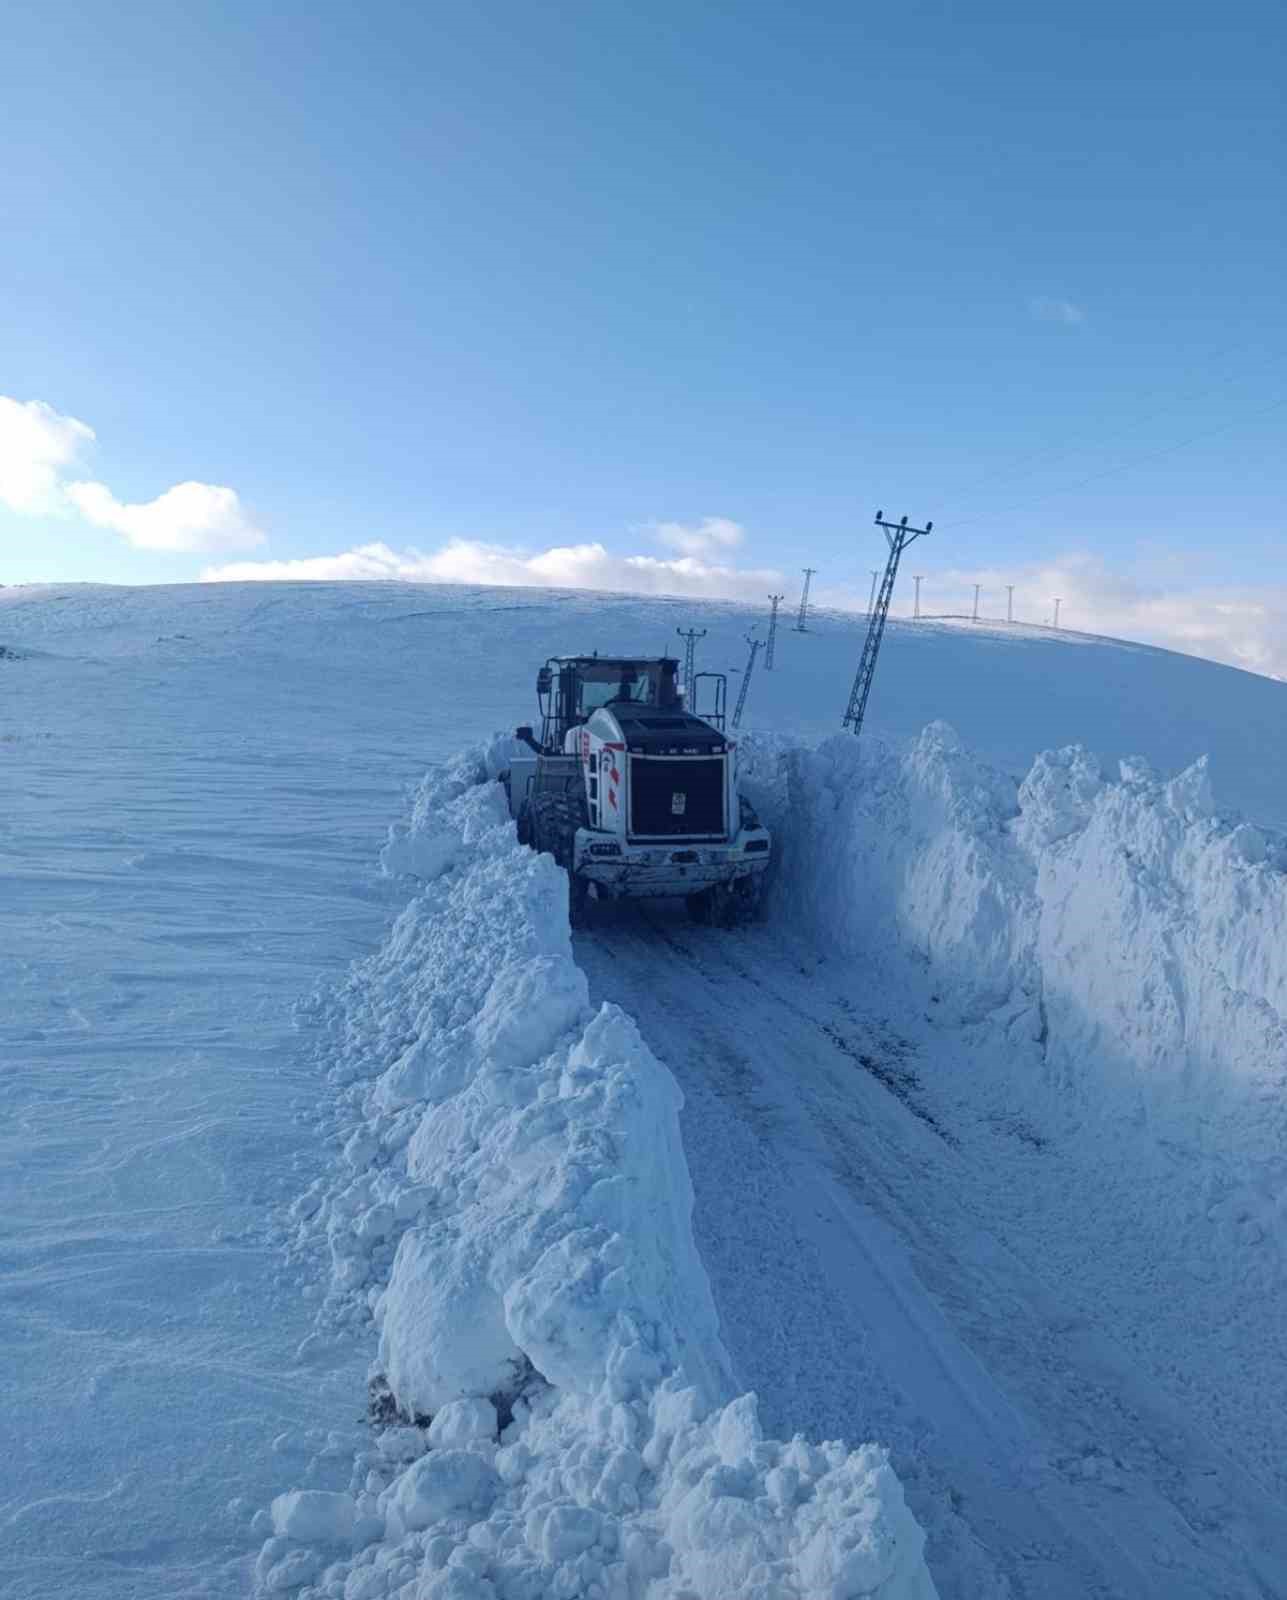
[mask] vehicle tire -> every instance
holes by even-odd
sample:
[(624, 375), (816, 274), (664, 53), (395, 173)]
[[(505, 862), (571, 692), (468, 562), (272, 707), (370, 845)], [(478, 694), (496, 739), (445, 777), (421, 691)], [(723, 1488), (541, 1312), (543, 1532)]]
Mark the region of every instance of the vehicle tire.
[(569, 874), (569, 924), (574, 929), (583, 929), (589, 925), (591, 898), (589, 891), (589, 884), (585, 879)]
[(713, 894), (711, 888), (687, 894), (685, 902), (690, 921), (702, 925), (710, 925), (713, 914)]
[(537, 795), (531, 803), (530, 812), (531, 845), (539, 852), (548, 852), (569, 876), (569, 922), (575, 927), (584, 925), (588, 909), (589, 884), (574, 875), (575, 832), (584, 822), (584, 803), (579, 795), (573, 793)]
[(730, 925), (743, 925), (758, 920), (761, 914), (762, 902), (762, 883), (758, 876), (748, 877), (737, 880), (730, 896)]

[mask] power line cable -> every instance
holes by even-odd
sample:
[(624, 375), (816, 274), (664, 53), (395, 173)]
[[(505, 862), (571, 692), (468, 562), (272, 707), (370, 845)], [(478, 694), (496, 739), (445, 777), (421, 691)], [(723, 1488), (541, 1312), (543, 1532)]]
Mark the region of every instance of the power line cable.
[(1082, 478), (1070, 484), (1021, 499), (1001, 508), (991, 508), (985, 513), (940, 525), (946, 528), (958, 528), (982, 521), (994, 521), (997, 515), (1064, 493), (1071, 493), (1088, 484), (1156, 458), (1170, 454), (1223, 432), (1244, 422), (1253, 421), (1287, 405), (1287, 395), (1243, 417), (1231, 419), (1212, 428), (1203, 430), (1186, 438), (1134, 457)]
[[(967, 498), (998, 481), (1028, 475), (1015, 470), (1046, 457), (1057, 459), (1074, 453), (1076, 445), (1049, 445), (1023, 455), (1007, 466), (998, 468), (960, 490), (949, 489), (943, 492), (945, 498)], [(1128, 432), (1132, 436), (1141, 427), (1161, 416), (1167, 415), (1180, 406), (1218, 392), (1254, 374), (1244, 372), (1229, 374), (1213, 384), (1208, 384), (1175, 397), (1168, 403), (1145, 413), (1135, 420)], [(1212, 362), (1248, 346), (1252, 341), (1242, 341), (1211, 357)], [(1120, 431), (1105, 441), (1108, 448), (1128, 434)], [(1281, 352), (1269, 351), (1266, 358), (1277, 363), (1281, 358)], [(1073, 437), (1094, 438), (1093, 434), (1082, 433)]]

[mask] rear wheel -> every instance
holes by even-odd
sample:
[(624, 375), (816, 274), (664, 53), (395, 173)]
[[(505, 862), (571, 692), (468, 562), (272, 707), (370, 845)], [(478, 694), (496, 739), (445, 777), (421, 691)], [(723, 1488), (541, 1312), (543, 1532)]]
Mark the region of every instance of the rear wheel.
[(698, 924), (709, 925), (712, 920), (713, 906), (712, 891), (708, 889), (690, 894), (686, 897), (686, 906), (690, 919)]
[(575, 833), (584, 823), (584, 802), (577, 793), (538, 794), (532, 801), (530, 808), (530, 843), (535, 850), (550, 853), (568, 875), (569, 893), (569, 920), (573, 926), (581, 926), (585, 922), (590, 898), (588, 882), (575, 874)]
[(729, 884), (718, 884), (686, 896), (686, 905), (690, 918), (698, 924), (732, 928), (753, 920), (759, 908), (759, 883), (757, 878), (746, 877)]

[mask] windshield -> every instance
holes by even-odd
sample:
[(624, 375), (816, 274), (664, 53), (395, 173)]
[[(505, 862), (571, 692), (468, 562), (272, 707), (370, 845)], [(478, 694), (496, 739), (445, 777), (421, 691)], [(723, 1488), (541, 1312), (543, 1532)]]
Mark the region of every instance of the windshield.
[(614, 703), (628, 702), (639, 705), (656, 706), (664, 703), (660, 684), (662, 669), (659, 663), (635, 663), (630, 662), (583, 666), (579, 670), (579, 717), (588, 717), (595, 709)]

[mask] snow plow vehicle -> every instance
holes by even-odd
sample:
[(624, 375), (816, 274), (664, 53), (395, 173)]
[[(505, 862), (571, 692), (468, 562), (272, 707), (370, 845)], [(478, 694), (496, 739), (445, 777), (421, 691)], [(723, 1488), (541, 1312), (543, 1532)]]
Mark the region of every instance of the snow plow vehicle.
[[(515, 734), (527, 748), (502, 776), (521, 840), (552, 855), (568, 874), (571, 919), (580, 923), (591, 899), (683, 897), (694, 920), (727, 925), (753, 916), (770, 859), (772, 841), (738, 786), (737, 747), (725, 734), (725, 680), (721, 674), (700, 674), (694, 685), (679, 686), (677, 658), (554, 656), (537, 673), (540, 737), (527, 725)], [(687, 697), (705, 680), (713, 703), (706, 717), (688, 708)]]

